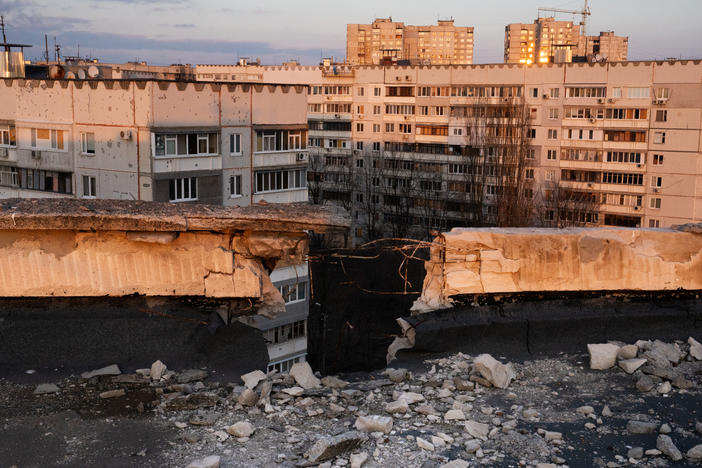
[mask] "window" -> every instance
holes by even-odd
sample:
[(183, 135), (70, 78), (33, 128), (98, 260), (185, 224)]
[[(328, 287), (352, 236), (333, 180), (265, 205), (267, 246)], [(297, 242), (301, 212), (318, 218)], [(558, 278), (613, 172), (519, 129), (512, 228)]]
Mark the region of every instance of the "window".
[(548, 129), (548, 139), (552, 139), (554, 140), (558, 138), (558, 133), (557, 129)]
[(95, 154), (95, 136), (93, 132), (87, 132), (85, 133), (81, 133), (81, 152), (84, 154)]
[(549, 108), (549, 119), (554, 120), (558, 119), (559, 117), (559, 108)]
[(380, 146), (381, 146), (380, 142), (373, 142), (373, 151), (380, 151)]
[(382, 110), (381, 111), (382, 107), (379, 105), (374, 105), (373, 110), (373, 112), (376, 116), (377, 115), (381, 114)]
[(267, 373), (273, 373), (271, 372), (280, 373), (288, 373), (294, 364), (301, 362), (305, 362), (305, 355), (299, 356), (283, 360), (284, 361), (273, 362), (269, 363), (267, 369)]
[(456, 136), (461, 136), (463, 134), (462, 130), (464, 129), (460, 128), (453, 128), (453, 135)]
[(363, 168), (364, 166), (364, 160), (362, 159), (357, 159), (355, 163), (357, 168)]
[(83, 198), (96, 198), (96, 177), (85, 175), (82, 176), (83, 192)]
[(655, 209), (660, 209), (661, 207), (661, 198), (651, 198), (650, 201), (650, 208)]
[(356, 131), (359, 132), (363, 132), (364, 130), (364, 124), (362, 123), (357, 123), (356, 126)]
[(59, 130), (47, 129), (31, 128), (31, 147), (38, 149), (53, 149), (64, 150), (64, 130)]
[(525, 172), (525, 178), (528, 179), (534, 179), (534, 169), (526, 169)]
[(378, 97), (381, 96), (381, 88), (379, 87), (375, 87), (374, 90), (374, 96)]
[(27, 189), (58, 193), (72, 194), (72, 174), (63, 172), (41, 170), (21, 168), (6, 168), (0, 168), (0, 177), (4, 178), (3, 182), (6, 182), (8, 178), (13, 179), (17, 182), (12, 185)]
[(169, 180), (169, 201), (174, 202), (197, 200), (197, 177), (188, 177)]
[(590, 98), (594, 97), (598, 98), (602, 98), (606, 97), (606, 87), (568, 87), (566, 89), (568, 98)]
[(612, 97), (615, 98), (621, 98), (622, 96), (622, 88), (618, 87), (614, 87), (616, 88), (612, 88)]
[(408, 134), (412, 132), (412, 125), (410, 124), (398, 124), (398, 132)]
[(635, 164), (642, 164), (642, 154), (637, 152), (617, 151), (607, 151), (606, 162), (622, 163)]
[(656, 112), (656, 116), (655, 121), (658, 122), (666, 122), (667, 120), (667, 110), (657, 110)]
[(550, 91), (550, 97), (553, 98), (559, 98), (560, 96), (560, 89), (558, 88), (551, 88)]
[(357, 108), (357, 114), (364, 114), (364, 105), (358, 105)]
[(381, 125), (379, 124), (373, 124), (373, 132), (375, 133), (379, 133), (381, 128)]
[(306, 137), (306, 131), (300, 130), (256, 130), (256, 152), (265, 152), (288, 151), (305, 149)]
[(154, 135), (154, 155), (170, 157), (179, 156), (213, 155), (219, 153), (218, 144), (218, 133), (183, 133), (181, 134), (158, 134)]
[(361, 87), (359, 87), (357, 91), (357, 95), (360, 96), (364, 96), (365, 90), (365, 88)]
[(652, 176), (651, 179), (651, 187), (657, 188), (661, 188), (662, 186), (662, 177), (658, 176)]
[(536, 129), (532, 128), (531, 129), (527, 129), (527, 138), (532, 139), (536, 138)]
[(0, 127), (0, 146), (16, 146), (16, 130), (15, 126), (8, 126), (4, 127)]
[(538, 98), (539, 96), (539, 89), (537, 88), (532, 88), (531, 91), (531, 96), (534, 98)]
[(545, 173), (545, 180), (548, 181), (553, 181), (555, 176), (555, 171), (551, 170), (547, 170)]
[(643, 185), (643, 174), (622, 173), (610, 172), (602, 172), (602, 182), (608, 184), (636, 185)]
[[(306, 336), (306, 320), (302, 320), (272, 328), (264, 331), (264, 339), (269, 343), (281, 343), (290, 340)], [(285, 299), (287, 295), (288, 286), (277, 287)], [(290, 287), (294, 288), (295, 284)], [(284, 295), (283, 291), (287, 292)]]
[(229, 182), (229, 194), (230, 198), (236, 198), (242, 196), (242, 175), (235, 175), (230, 177)]
[(297, 189), (306, 187), (306, 169), (284, 169), (286, 170), (262, 171), (256, 171), (255, 178), (256, 183), (255, 192), (260, 193), (287, 190)]
[(666, 140), (666, 132), (654, 132), (654, 143), (659, 144), (665, 144)]
[(230, 137), (230, 154), (234, 154), (238, 155), (242, 154), (241, 147), (241, 135), (239, 134), (231, 134)]
[(646, 98), (650, 98), (650, 88), (646, 87), (628, 87), (627, 90), (627, 97), (631, 99)]
[(531, 148), (530, 147), (527, 151), (526, 158), (529, 159), (534, 159), (535, 157), (535, 149)]
[(653, 165), (663, 165), (664, 157), (664, 155), (660, 154), (654, 154), (653, 157)]
[(655, 219), (650, 219), (649, 222), (649, 228), (659, 228), (660, 226), (660, 221)]
[(17, 168), (12, 166), (0, 166), (0, 186), (6, 186), (19, 187), (19, 173)]
[(547, 160), (556, 160), (557, 158), (557, 150), (553, 149), (549, 149), (548, 151), (547, 149)]
[(656, 99), (661, 100), (668, 100), (670, 96), (670, 89), (668, 88), (657, 88), (655, 91), (655, 95)]
[(363, 194), (361, 193), (357, 193), (356, 196), (356, 202), (361, 203), (363, 203)]
[(385, 126), (385, 132), (394, 132), (394, 123), (386, 123)]
[(363, 142), (361, 141), (357, 141), (356, 144), (356, 149), (359, 150), (363, 150)]

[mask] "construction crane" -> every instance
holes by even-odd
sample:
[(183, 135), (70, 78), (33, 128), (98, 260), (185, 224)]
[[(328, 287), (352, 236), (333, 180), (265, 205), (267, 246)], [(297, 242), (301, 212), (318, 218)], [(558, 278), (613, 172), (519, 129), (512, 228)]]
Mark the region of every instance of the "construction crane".
[(584, 0), (584, 5), (582, 10), (571, 10), (552, 8), (538, 8), (538, 14), (540, 18), (542, 12), (565, 13), (577, 15), (581, 15), (582, 19), (580, 24), (582, 27), (582, 35), (586, 35), (587, 19), (591, 14), (588, 4), (588, 0)]

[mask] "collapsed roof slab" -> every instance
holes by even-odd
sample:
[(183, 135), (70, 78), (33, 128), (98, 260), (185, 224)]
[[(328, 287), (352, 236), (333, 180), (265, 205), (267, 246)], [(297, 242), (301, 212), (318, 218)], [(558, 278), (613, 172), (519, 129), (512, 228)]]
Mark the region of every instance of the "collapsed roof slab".
[(452, 297), (462, 295), (562, 291), (641, 291), (702, 290), (702, 237), (699, 225), (686, 225), (669, 229), (637, 229), (615, 228), (571, 229), (498, 228), (467, 229), (457, 228), (436, 238), (431, 249), (430, 260), (425, 263), (426, 273), (421, 297), (414, 303), (413, 312), (423, 312), (452, 306)]
[(307, 230), (322, 233), (346, 232), (350, 221), (332, 209), (303, 205), (267, 205), (238, 208), (131, 201), (53, 199), (7, 199), (0, 201), (0, 297), (82, 297), (131, 295), (210, 298), (222, 300), (247, 299), (260, 306), (257, 312), (269, 315), (284, 310), (284, 301), (269, 279), (269, 271), (279, 263), (288, 264), (305, 261), (308, 247)]

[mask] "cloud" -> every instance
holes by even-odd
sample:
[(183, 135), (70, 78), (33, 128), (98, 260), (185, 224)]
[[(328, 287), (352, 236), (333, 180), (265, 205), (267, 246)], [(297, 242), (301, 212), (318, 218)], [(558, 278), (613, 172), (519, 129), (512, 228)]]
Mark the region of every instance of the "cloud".
[(182, 24), (174, 24), (173, 26), (177, 28), (194, 28), (195, 26), (195, 24), (189, 23), (186, 23)]

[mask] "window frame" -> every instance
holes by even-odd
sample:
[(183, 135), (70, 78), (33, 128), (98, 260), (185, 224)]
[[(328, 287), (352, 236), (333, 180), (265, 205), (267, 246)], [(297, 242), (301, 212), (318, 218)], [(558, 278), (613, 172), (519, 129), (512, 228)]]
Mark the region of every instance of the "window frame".
[[(82, 199), (97, 199), (97, 180), (96, 176), (86, 175), (82, 175), (82, 184), (83, 192)], [(88, 189), (87, 191), (88, 193), (86, 195), (86, 188)], [(88, 183), (86, 185), (86, 179)]]
[[(169, 203), (176, 203), (193, 201), (197, 201), (199, 195), (198, 184), (198, 177), (184, 177), (180, 178), (169, 179)], [(178, 189), (180, 184), (180, 193), (181, 195), (185, 194), (186, 180), (188, 184), (188, 197), (183, 196), (178, 197)], [(193, 186), (194, 188), (195, 197), (191, 196), (193, 192)], [(171, 192), (171, 184), (173, 184), (173, 192)], [(171, 193), (173, 193), (174, 197), (171, 197)]]
[(229, 199), (239, 198), (243, 197), (242, 184), (242, 174), (232, 174), (229, 179)]

